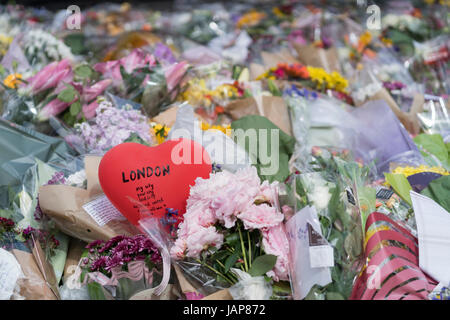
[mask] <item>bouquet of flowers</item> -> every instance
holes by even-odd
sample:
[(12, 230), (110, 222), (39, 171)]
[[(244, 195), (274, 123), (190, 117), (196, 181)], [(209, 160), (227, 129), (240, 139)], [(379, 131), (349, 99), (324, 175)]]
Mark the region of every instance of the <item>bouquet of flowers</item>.
[[(314, 206), (317, 211), (320, 226), (324, 239), (333, 247), (334, 257), (334, 265), (330, 270), (331, 282), (324, 286), (314, 285), (304, 299), (322, 300), (327, 299), (349, 299), (353, 286), (353, 282), (361, 269), (362, 263), (364, 227), (367, 215), (375, 209), (375, 190), (366, 186), (368, 179), (369, 169), (356, 162), (352, 161), (349, 153), (346, 149), (341, 151), (315, 147), (312, 151), (312, 161), (305, 167), (300, 163), (301, 173), (292, 175), (290, 179), (290, 188), (296, 195), (296, 211), (309, 205)], [(320, 269), (313, 269), (318, 273)]]
[[(209, 179), (197, 179), (195, 185), (191, 188), (183, 221), (179, 225), (177, 232), (177, 237), (171, 249), (171, 256), (177, 260), (185, 260), (198, 263), (215, 276), (218, 285), (233, 286), (246, 278), (245, 274), (255, 277), (266, 277), (268, 281), (278, 282), (288, 280), (289, 267), (288, 262), (288, 255), (289, 247), (285, 233), (283, 223), (284, 217), (276, 205), (277, 198), (276, 183), (261, 182), (254, 167), (240, 169), (234, 174), (224, 171), (211, 174)], [(260, 278), (263, 291), (267, 290), (264, 278)], [(253, 291), (243, 296), (249, 298), (254, 294), (261, 294)], [(271, 287), (269, 286), (268, 297), (271, 297)]]
[(322, 68), (318, 68), (297, 63), (291, 64), (280, 63), (275, 67), (271, 68), (257, 78), (257, 80), (268, 79), (269, 88), (271, 84), (270, 80), (277, 80), (292, 81), (302, 86), (321, 92), (326, 92), (327, 90), (331, 90), (337, 98), (347, 101), (351, 100), (347, 93), (348, 80), (336, 71), (329, 73)]
[(96, 115), (95, 119), (75, 125), (74, 132), (65, 137), (66, 141), (75, 148), (84, 151), (98, 153), (102, 154), (111, 148), (123, 142), (137, 142), (143, 144), (149, 145), (153, 144), (151, 133), (152, 128), (147, 118), (138, 110), (133, 109), (130, 105), (126, 105), (121, 109), (114, 107), (111, 102), (102, 99), (95, 111)]
[(81, 282), (87, 283), (88, 289), (91, 299), (106, 299), (106, 297), (113, 297), (120, 300), (127, 300), (140, 291), (152, 288), (161, 280), (161, 265), (162, 259), (158, 250), (151, 240), (143, 235), (137, 235), (132, 237), (120, 236), (115, 237), (107, 241), (98, 240), (89, 244), (81, 262), (81, 266), (82, 272), (80, 276)]
[(111, 79), (113, 87), (113, 92), (122, 97), (136, 102), (142, 104), (144, 113), (150, 117), (157, 115), (162, 110), (173, 102), (178, 94), (182, 91), (182, 82), (188, 69), (188, 65), (185, 61), (162, 67), (153, 55), (147, 53), (141, 49), (135, 49), (128, 55), (118, 60), (110, 61), (99, 63), (93, 66), (94, 70), (100, 73), (102, 78)]

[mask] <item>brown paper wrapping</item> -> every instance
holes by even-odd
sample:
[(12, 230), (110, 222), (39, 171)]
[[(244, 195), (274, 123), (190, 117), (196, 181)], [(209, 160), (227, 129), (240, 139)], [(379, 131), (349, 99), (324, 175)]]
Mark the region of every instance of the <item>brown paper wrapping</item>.
[(178, 280), (181, 291), (184, 294), (191, 292), (199, 293), (197, 289), (188, 281), (184, 275), (182, 270), (175, 264), (173, 266)]
[(87, 244), (87, 243), (80, 240), (79, 239), (71, 238), (67, 255), (66, 262), (64, 268), (63, 278), (63, 282), (66, 282), (68, 278), (69, 277), (75, 272), (76, 268), (78, 265), (81, 258), (83, 252)]
[(97, 156), (86, 156), (84, 160), (85, 166), (85, 170), (87, 181), (87, 189), (89, 193), (90, 196), (93, 197), (103, 194), (103, 192), (100, 185), (98, 175), (98, 170), (101, 159), (101, 157)]
[(172, 300), (176, 299), (176, 296), (173, 284), (168, 284), (164, 291), (158, 296), (153, 294), (155, 288), (153, 288), (141, 291), (132, 296), (129, 300)]
[(268, 52), (263, 52), (262, 51), (261, 56), (263, 60), (265, 69), (275, 67), (280, 63), (285, 63), (289, 64), (298, 63), (299, 61), (290, 53), (288, 49), (283, 49), (278, 52), (274, 53)]
[(228, 289), (224, 289), (207, 296), (200, 300), (233, 300), (233, 298), (230, 293)]
[(115, 236), (122, 235), (132, 236), (138, 234), (139, 230), (135, 227), (127, 220), (113, 220), (103, 226), (99, 226), (81, 206), (101, 195), (101, 188), (98, 182), (98, 165), (100, 161), (99, 157), (91, 157), (87, 156), (85, 159), (85, 168), (88, 181), (88, 188), (87, 190), (70, 186), (62, 185), (46, 185), (39, 188), (39, 201), (41, 209), (45, 214), (52, 218), (58, 228), (63, 232), (73, 237), (87, 242), (91, 242), (97, 240), (108, 240)]
[(63, 232), (73, 237), (87, 242), (91, 242), (97, 240), (102, 240), (106, 241), (116, 236), (121, 235), (131, 236), (140, 233), (128, 220), (113, 220), (103, 226), (99, 226), (85, 211), (82, 207), (84, 204), (94, 199), (94, 197), (90, 197), (89, 192), (86, 190), (70, 186), (60, 185), (46, 185), (39, 188), (39, 201), (41, 209), (45, 214), (52, 218), (58, 228)]
[(237, 100), (230, 103), (226, 106), (225, 111), (234, 121), (244, 116), (251, 115), (261, 115), (266, 117), (286, 133), (292, 136), (292, 131), (290, 118), (288, 108), (283, 98), (274, 96), (262, 96), (262, 110), (259, 109), (256, 100), (253, 98), (249, 98)]
[(250, 79), (251, 80), (253, 81), (267, 70), (265, 68), (263, 65), (254, 63), (251, 63), (249, 67)]
[[(164, 125), (167, 127), (171, 127), (175, 124), (176, 120), (177, 110), (178, 112), (178, 107), (172, 107), (160, 113), (156, 116), (151, 119), (151, 121)], [(200, 121), (204, 121), (204, 120), (199, 114), (195, 113), (194, 112), (195, 117)]]
[(316, 47), (314, 44), (304, 45), (294, 44), (294, 47), (301, 62), (306, 65), (314, 67), (319, 67), (325, 69), (329, 73), (336, 71), (341, 73), (341, 68), (339, 62), (337, 48), (333, 47), (326, 49)]
[(381, 88), (377, 93), (373, 95), (363, 102), (359, 102), (355, 101), (355, 105), (359, 106), (363, 105), (366, 101), (383, 100), (386, 102), (397, 117), (404, 126), (407, 131), (413, 134), (418, 134), (420, 131), (420, 126), (419, 121), (417, 117), (417, 112), (420, 111), (423, 106), (423, 102), (421, 102), (424, 96), (419, 95), (415, 95), (411, 109), (409, 113), (402, 111), (390, 94), (385, 88)]
[(40, 245), (39, 242), (33, 239), (33, 244), (32, 253), (34, 257), (40, 271), (47, 285), (55, 295), (59, 299), (60, 299), (58, 286), (58, 282), (55, 275), (53, 267), (47, 259), (45, 254)]
[(27, 300), (57, 300), (58, 298), (46, 282), (42, 274), (33, 254), (24, 251), (13, 249), (12, 252), (15, 257), (19, 263), (25, 277), (18, 280), (18, 282), (20, 289), (20, 295)]

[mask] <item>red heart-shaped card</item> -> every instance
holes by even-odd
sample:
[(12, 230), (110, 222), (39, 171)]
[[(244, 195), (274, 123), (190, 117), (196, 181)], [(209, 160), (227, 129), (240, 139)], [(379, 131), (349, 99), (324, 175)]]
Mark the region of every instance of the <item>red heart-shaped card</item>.
[(150, 147), (136, 143), (123, 143), (109, 150), (103, 157), (99, 166), (99, 181), (104, 193), (115, 207), (134, 225), (138, 225), (139, 220), (149, 217), (162, 218), (165, 214), (167, 209), (171, 208), (178, 211), (180, 219), (185, 212), (187, 199), (189, 195), (190, 186), (194, 185), (197, 177), (208, 178), (212, 170), (211, 160), (205, 149), (199, 144), (191, 140), (182, 138), (174, 140), (169, 140), (155, 147)]

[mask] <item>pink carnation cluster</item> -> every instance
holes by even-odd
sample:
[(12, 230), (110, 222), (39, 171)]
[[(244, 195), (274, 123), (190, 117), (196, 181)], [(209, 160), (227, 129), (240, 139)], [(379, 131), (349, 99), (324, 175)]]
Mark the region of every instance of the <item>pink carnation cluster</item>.
[(277, 262), (273, 270), (268, 273), (275, 281), (288, 279), (288, 241), (282, 227), (283, 215), (273, 206), (276, 194), (276, 182), (269, 184), (266, 180), (261, 184), (255, 166), (238, 170), (235, 174), (225, 171), (219, 172), (210, 175), (209, 179), (197, 178), (195, 185), (191, 187), (183, 222), (179, 226), (177, 233), (177, 239), (171, 250), (171, 254), (174, 258), (181, 259), (185, 257), (198, 258), (203, 250), (212, 247), (220, 248), (223, 243), (223, 234), (219, 233), (214, 225), (218, 223), (229, 229), (235, 226), (237, 219), (242, 221), (245, 229), (249, 230), (260, 229), (263, 236), (263, 246), (266, 253), (278, 256)]

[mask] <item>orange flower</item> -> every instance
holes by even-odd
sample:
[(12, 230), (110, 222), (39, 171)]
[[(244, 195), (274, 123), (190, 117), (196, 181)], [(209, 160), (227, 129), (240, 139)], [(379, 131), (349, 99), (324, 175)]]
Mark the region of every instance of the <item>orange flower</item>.
[(266, 17), (266, 15), (264, 12), (260, 12), (253, 10), (243, 15), (236, 24), (237, 28), (248, 27), (257, 25), (260, 21)]
[(372, 38), (370, 32), (366, 31), (360, 37), (358, 41), (357, 50), (358, 53), (362, 53), (363, 51), (370, 42), (371, 42)]
[(8, 87), (12, 89), (16, 89), (18, 84), (20, 84), (21, 83), (22, 75), (18, 73), (13, 73), (15, 74), (11, 74), (6, 77), (3, 82), (6, 87)]

